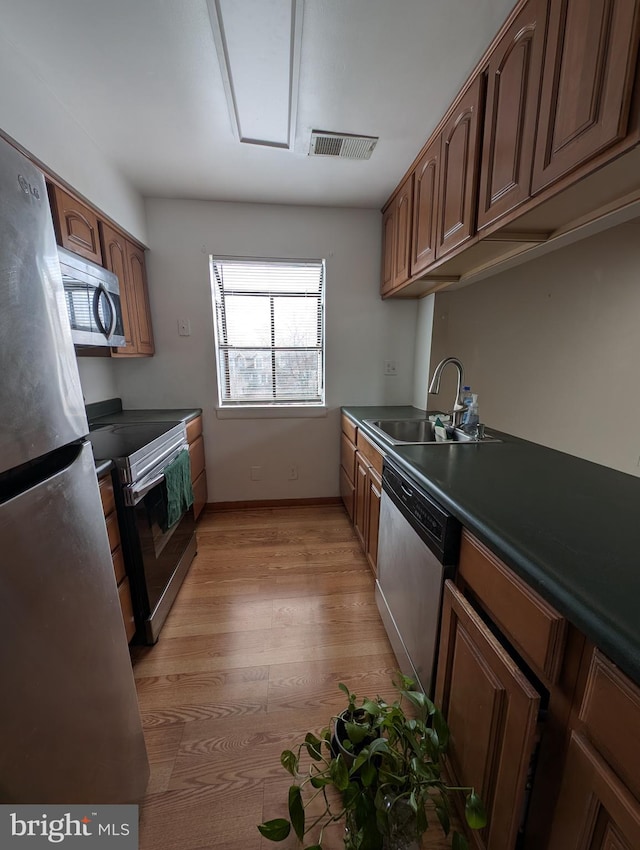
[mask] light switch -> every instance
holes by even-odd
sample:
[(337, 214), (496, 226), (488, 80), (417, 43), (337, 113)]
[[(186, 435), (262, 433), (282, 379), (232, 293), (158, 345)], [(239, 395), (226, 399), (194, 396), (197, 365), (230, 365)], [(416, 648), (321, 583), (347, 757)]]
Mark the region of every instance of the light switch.
[(178, 331), (180, 336), (191, 336), (191, 329), (190, 320), (186, 319), (178, 319)]

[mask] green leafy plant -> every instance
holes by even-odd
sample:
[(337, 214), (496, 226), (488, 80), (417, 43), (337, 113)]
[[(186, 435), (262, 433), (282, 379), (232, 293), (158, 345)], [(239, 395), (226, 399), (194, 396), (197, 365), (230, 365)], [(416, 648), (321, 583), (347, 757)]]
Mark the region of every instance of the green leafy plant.
[[(400, 697), (392, 703), (364, 698), (358, 705), (358, 698), (342, 683), (339, 687), (346, 694), (348, 705), (333, 721), (333, 730), (325, 728), (319, 737), (309, 731), (297, 748), (283, 751), (280, 762), (295, 780), (288, 792), (289, 819), (279, 817), (257, 826), (264, 837), (274, 841), (285, 840), (293, 830), (301, 845), (306, 841), (305, 850), (322, 850), (323, 833), (329, 824), (345, 820), (345, 850), (383, 850), (402, 847), (418, 841), (435, 818), (446, 836), (451, 833), (449, 808), (451, 793), (466, 793), (465, 817), (472, 830), (486, 826), (486, 817), (481, 800), (472, 788), (453, 788), (442, 780), (442, 757), (446, 751), (450, 733), (440, 710), (405, 676), (395, 686)], [(455, 830), (452, 834), (452, 850), (467, 850), (467, 840)], [(320, 797), (320, 813), (308, 816), (308, 807)], [(309, 768), (303, 772), (301, 762), (305, 755), (309, 757)], [(407, 702), (411, 707), (409, 716), (402, 705)]]

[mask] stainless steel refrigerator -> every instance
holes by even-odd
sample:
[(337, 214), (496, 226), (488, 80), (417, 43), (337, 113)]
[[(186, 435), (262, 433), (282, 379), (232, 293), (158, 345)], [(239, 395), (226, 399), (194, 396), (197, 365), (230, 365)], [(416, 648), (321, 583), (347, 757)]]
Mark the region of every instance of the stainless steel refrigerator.
[(43, 176), (29, 161), (0, 138), (0, 690), (0, 803), (96, 803), (133, 802), (144, 793), (149, 771), (136, 694), (91, 448), (86, 438), (88, 427), (65, 303), (52, 223)]

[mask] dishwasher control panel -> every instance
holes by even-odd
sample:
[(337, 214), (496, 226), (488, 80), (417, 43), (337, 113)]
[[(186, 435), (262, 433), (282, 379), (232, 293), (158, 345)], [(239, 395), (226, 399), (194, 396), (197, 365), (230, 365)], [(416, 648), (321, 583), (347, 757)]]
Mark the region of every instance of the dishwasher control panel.
[(455, 565), (458, 559), (460, 535), (461, 530), (460, 523), (420, 487), (385, 457), (383, 473), (383, 489), (401, 511), (410, 524), (441, 562), (446, 565)]

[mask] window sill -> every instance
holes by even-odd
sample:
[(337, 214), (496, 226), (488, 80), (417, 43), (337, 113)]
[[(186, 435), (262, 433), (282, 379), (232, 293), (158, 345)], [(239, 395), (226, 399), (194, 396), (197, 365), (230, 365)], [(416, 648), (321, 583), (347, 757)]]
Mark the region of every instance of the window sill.
[(216, 418), (221, 419), (263, 419), (326, 418), (328, 411), (327, 406), (300, 406), (293, 405), (281, 407), (244, 407), (216, 407)]

